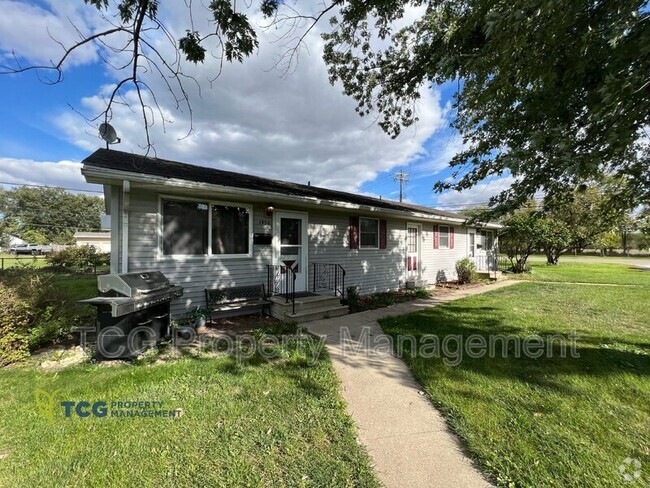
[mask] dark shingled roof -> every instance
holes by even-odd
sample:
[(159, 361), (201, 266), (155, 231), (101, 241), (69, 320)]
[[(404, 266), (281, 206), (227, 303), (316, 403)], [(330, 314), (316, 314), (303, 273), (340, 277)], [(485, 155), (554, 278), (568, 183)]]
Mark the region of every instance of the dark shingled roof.
[(451, 218), (466, 219), (461, 215), (423, 206), (403, 203), (323, 188), (265, 178), (162, 159), (143, 156), (125, 152), (103, 149), (99, 149), (82, 161), (85, 166), (136, 173), (225, 186), (229, 187), (315, 198), (332, 201), (342, 202), (408, 212), (415, 212)]

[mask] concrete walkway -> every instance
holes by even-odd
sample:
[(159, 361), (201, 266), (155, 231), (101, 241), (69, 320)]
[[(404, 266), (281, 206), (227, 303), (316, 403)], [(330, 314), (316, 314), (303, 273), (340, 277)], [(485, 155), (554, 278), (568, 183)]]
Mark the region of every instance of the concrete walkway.
[(485, 286), (445, 293), (433, 298), (400, 304), (389, 307), (305, 324), (312, 333), (326, 338), (327, 347), (335, 369), (341, 380), (343, 396), (348, 406), (348, 411), (358, 426), (360, 440), (367, 448), (379, 477), (386, 487), (412, 488), (417, 487), (436, 488), (440, 487), (467, 488), (492, 486), (473, 465), (471, 461), (462, 451), (458, 441), (448, 427), (443, 417), (432, 405), (404, 362), (387, 351), (375, 351), (367, 354), (365, 350), (352, 351), (355, 345), (359, 345), (362, 334), (367, 333), (371, 344), (374, 337), (384, 334), (377, 322), (379, 318), (401, 315), (441, 304), (446, 302), (512, 285), (519, 281), (504, 281)]

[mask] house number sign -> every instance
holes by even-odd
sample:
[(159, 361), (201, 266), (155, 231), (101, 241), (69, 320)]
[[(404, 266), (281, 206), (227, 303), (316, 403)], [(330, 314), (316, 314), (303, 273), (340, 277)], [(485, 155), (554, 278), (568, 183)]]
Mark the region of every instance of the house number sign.
[(261, 226), (266, 230), (270, 230), (272, 223), (270, 220), (260, 219), (258, 223)]

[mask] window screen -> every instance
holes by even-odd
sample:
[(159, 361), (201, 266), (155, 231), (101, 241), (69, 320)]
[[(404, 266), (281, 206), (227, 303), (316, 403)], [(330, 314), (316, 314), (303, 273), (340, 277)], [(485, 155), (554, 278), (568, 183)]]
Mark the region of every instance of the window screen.
[(442, 226), (442, 224), (439, 228), (439, 247), (442, 248), (449, 248), (450, 243), (449, 242), (449, 227), (447, 226)]
[(378, 238), (379, 224), (377, 219), (360, 218), (360, 248), (378, 248), (379, 240)]
[(163, 222), (163, 255), (206, 255), (208, 250), (208, 207), (206, 203), (180, 201), (163, 200), (162, 204)]
[(249, 212), (247, 208), (233, 206), (216, 205), (212, 205), (212, 255), (245, 254), (249, 254), (249, 249), (250, 234), (249, 225)]

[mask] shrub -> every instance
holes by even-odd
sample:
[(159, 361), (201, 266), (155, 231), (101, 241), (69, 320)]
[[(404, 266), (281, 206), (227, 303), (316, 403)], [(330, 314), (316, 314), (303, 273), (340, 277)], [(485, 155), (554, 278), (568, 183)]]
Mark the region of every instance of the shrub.
[(361, 302), (360, 304), (359, 290), (358, 286), (349, 286), (346, 290), (346, 297), (343, 301), (344, 304), (348, 305), (349, 311), (353, 313), (360, 311), (362, 308)]
[(84, 311), (82, 316), (74, 305), (56, 285), (53, 274), (33, 269), (12, 269), (4, 272), (0, 277), (0, 366), (25, 359), (33, 351), (43, 346), (60, 340), (68, 335), (73, 327), (91, 320), (91, 311)]
[(424, 288), (416, 288), (413, 292), (413, 297), (417, 299), (426, 299), (431, 298), (432, 294), (428, 289)]
[(342, 302), (348, 306), (350, 313), (355, 313), (379, 308), (388, 307), (398, 303), (408, 302), (412, 300), (430, 298), (431, 294), (427, 289), (423, 288), (399, 290), (377, 293), (369, 295), (359, 296), (357, 287), (349, 287), (346, 299)]
[(20, 298), (14, 289), (0, 282), (0, 366), (23, 359), (29, 355), (27, 332), (32, 319), (28, 302)]
[(75, 246), (50, 254), (46, 259), (51, 266), (58, 269), (80, 269), (82, 270), (110, 264), (110, 254), (99, 252), (92, 246)]
[(471, 282), (475, 281), (476, 275), (476, 267), (475, 263), (468, 258), (464, 258), (457, 261), (455, 266), (458, 280), (460, 284), (472, 283)]

